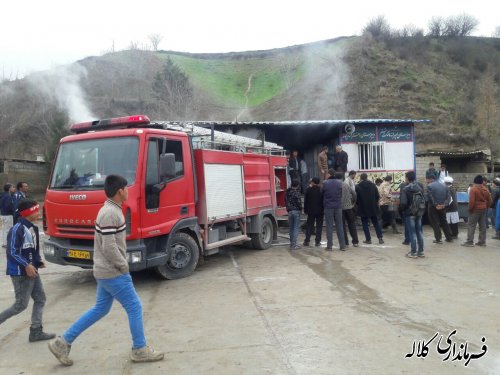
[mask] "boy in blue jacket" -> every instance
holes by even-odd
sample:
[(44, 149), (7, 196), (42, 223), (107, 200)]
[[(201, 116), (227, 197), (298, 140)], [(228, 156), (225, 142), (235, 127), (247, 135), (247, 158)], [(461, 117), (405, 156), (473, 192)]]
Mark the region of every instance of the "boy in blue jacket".
[(39, 235), (37, 226), (34, 223), (40, 218), (39, 206), (36, 201), (28, 199), (22, 199), (18, 205), (18, 209), (20, 217), (18, 222), (10, 230), (7, 237), (7, 274), (10, 275), (14, 287), (15, 295), (15, 302), (12, 306), (0, 313), (0, 325), (9, 318), (20, 313), (26, 309), (28, 305), (30, 297), (34, 300), (31, 322), (29, 341), (31, 342), (52, 339), (56, 335), (43, 332), (42, 321), (43, 309), (46, 301), (46, 297), (41, 279), (38, 273), (38, 268), (45, 268), (45, 264), (40, 257), (39, 246)]

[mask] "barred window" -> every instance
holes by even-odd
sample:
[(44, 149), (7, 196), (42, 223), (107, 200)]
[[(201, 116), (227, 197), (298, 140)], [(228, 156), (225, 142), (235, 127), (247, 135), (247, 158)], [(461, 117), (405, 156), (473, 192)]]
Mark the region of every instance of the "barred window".
[(385, 169), (385, 163), (384, 142), (372, 142), (368, 143), (358, 143), (359, 167), (360, 170), (370, 170)]

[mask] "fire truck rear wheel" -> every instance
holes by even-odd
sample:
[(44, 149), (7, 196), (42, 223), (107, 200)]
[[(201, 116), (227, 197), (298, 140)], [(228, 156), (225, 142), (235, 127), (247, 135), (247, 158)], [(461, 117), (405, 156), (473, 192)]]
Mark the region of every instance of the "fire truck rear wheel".
[(199, 257), (199, 249), (195, 240), (189, 235), (185, 233), (179, 232), (173, 235), (171, 239), (170, 257), (165, 265), (156, 267), (155, 270), (162, 278), (171, 280), (172, 279), (177, 279), (189, 276), (193, 273), (198, 263)]
[(262, 221), (259, 233), (252, 233), (251, 236), (252, 240), (252, 244), (255, 249), (262, 250), (269, 248), (271, 246), (274, 236), (274, 228), (271, 219), (268, 217), (264, 217)]

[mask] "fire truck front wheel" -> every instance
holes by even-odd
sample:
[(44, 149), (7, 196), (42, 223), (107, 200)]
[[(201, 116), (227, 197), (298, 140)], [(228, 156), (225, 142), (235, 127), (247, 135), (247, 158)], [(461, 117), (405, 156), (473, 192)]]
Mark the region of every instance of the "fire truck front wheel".
[(252, 240), (252, 244), (255, 249), (262, 250), (266, 249), (270, 247), (272, 243), (274, 235), (274, 229), (272, 221), (269, 217), (264, 217), (261, 224), (259, 233), (252, 233), (251, 236)]
[(199, 250), (196, 241), (189, 235), (185, 233), (179, 232), (172, 235), (170, 243), (171, 244), (170, 251), (170, 256), (165, 265), (156, 267), (155, 270), (162, 278), (171, 280), (172, 279), (177, 279), (189, 276), (193, 273), (198, 263), (199, 257)]

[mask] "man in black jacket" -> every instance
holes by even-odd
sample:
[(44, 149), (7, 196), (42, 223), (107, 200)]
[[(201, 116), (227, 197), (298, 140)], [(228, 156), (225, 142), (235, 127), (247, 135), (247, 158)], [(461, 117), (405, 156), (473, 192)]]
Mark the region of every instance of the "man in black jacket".
[(315, 239), (315, 246), (318, 247), (321, 245), (321, 239), (323, 223), (323, 199), (321, 190), (319, 185), (321, 180), (317, 177), (314, 177), (310, 186), (306, 189), (304, 197), (304, 211), (307, 215), (306, 230), (306, 236), (303, 245), (305, 246), (309, 246), (311, 236), (316, 224)]
[(300, 222), (300, 217), (302, 209), (302, 203), (300, 191), (300, 181), (297, 179), (292, 179), (292, 186), (288, 188), (285, 195), (286, 207), (288, 214), (289, 227), (290, 243), (290, 250), (296, 250), (302, 248), (297, 244)]
[(368, 224), (369, 220), (371, 220), (376, 232), (380, 244), (384, 244), (383, 236), (378, 217), (380, 213), (379, 204), (378, 204), (380, 197), (377, 187), (373, 182), (368, 180), (366, 172), (360, 175), (361, 182), (356, 187), (358, 210), (358, 214), (361, 218), (363, 229), (365, 236), (364, 244), (371, 244), (371, 236)]
[(420, 196), (423, 204), (424, 200), (424, 190), (420, 183), (416, 182), (414, 171), (408, 171), (405, 175), (405, 185), (400, 192), (400, 204), (404, 219), (405, 219), (405, 230), (408, 230), (410, 241), (411, 251), (405, 255), (410, 258), (424, 257), (424, 241), (422, 227), (422, 216), (425, 211), (425, 206), (420, 210), (411, 209), (414, 198)]

